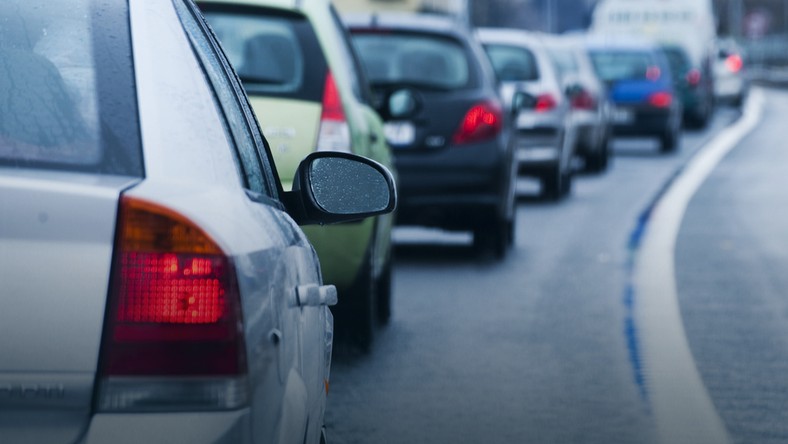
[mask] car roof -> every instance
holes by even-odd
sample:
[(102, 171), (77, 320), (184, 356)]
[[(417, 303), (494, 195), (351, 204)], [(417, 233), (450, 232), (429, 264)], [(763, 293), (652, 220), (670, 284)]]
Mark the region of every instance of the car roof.
[(315, 3), (328, 3), (329, 0), (196, 0), (200, 3), (230, 4), (233, 5), (257, 6), (268, 7), (273, 7), (283, 9), (296, 10), (300, 10)]
[(355, 13), (345, 14), (342, 16), (343, 20), (349, 28), (384, 28), (408, 31), (428, 32), (433, 33), (451, 35), (469, 35), (468, 28), (464, 25), (458, 26), (460, 22), (456, 19), (452, 17), (440, 14), (428, 13), (408, 13), (388, 12), (386, 13)]
[(535, 32), (531, 32), (518, 29), (500, 28), (477, 28), (476, 32), (479, 39), (485, 43), (499, 43), (530, 47), (543, 45), (545, 36), (541, 33)]

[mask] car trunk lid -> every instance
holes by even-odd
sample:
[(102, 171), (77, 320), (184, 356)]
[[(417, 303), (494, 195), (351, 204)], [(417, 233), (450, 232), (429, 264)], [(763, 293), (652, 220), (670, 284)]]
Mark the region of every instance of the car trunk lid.
[(3, 170), (0, 176), (0, 334), (0, 434), (5, 442), (27, 442), (70, 443), (76, 440), (89, 419), (107, 298), (119, 193), (137, 180), (124, 177), (23, 170)]

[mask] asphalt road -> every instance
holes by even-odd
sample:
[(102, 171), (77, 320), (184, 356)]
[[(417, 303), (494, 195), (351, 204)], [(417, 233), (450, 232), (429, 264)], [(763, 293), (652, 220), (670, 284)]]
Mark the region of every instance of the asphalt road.
[[(653, 406), (654, 388), (649, 385), (649, 363), (643, 361), (633, 315), (632, 271), (636, 254), (631, 241), (639, 232), (641, 214), (694, 153), (738, 118), (738, 111), (722, 107), (706, 130), (685, 133), (679, 153), (663, 156), (650, 140), (616, 140), (616, 159), (607, 175), (578, 175), (572, 197), (556, 204), (535, 198), (536, 184), (524, 179), (520, 185), (516, 246), (502, 263), (475, 257), (469, 235), (410, 228), (398, 228), (392, 323), (380, 331), (373, 351), (365, 356), (342, 344), (336, 344), (326, 418), (330, 443), (658, 443), (661, 437)], [(675, 257), (678, 299), (692, 356), (717, 411), (734, 442), (788, 442), (788, 305), (783, 289), (788, 288), (788, 238), (785, 234), (788, 194), (783, 192), (788, 151), (780, 144), (782, 112), (788, 110), (788, 94), (769, 92), (763, 122), (714, 171), (689, 204), (678, 238)]]

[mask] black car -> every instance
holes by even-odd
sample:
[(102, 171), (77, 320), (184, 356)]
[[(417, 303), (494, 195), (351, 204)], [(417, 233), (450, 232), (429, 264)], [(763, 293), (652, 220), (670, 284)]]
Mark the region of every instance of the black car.
[(399, 175), (399, 203), (397, 224), (429, 226), (452, 230), (473, 231), (475, 244), (483, 249), (492, 246), (498, 258), (504, 256), (507, 246), (513, 242), (515, 210), (514, 205), (515, 168), (510, 133), (511, 111), (505, 109), (498, 94), (494, 73), (481, 47), (468, 28), (448, 17), (425, 14), (376, 14), (346, 17), (353, 40), (367, 72), (380, 113), (385, 122), (386, 137), (394, 152), (395, 165)]
[(685, 48), (679, 45), (662, 45), (661, 49), (665, 55), (669, 65), (677, 94), (683, 105), (685, 127), (704, 128), (714, 113), (714, 90), (712, 79), (710, 63), (705, 58), (700, 66), (695, 63)]

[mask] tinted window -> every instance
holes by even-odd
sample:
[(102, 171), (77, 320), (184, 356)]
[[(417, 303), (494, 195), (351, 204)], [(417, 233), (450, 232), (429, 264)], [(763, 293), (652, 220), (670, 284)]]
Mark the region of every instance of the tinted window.
[(690, 69), (690, 61), (686, 53), (681, 48), (675, 47), (664, 47), (663, 50), (671, 70), (675, 74), (681, 76)]
[(519, 46), (501, 45), (490, 44), (484, 46), (499, 79), (502, 81), (533, 81), (539, 79), (539, 72), (535, 56), (530, 50)]
[(471, 80), (469, 65), (465, 49), (459, 42), (449, 38), (423, 34), (389, 33), (385, 34), (375, 33), (354, 33), (353, 39), (371, 84), (382, 83), (404, 83), (440, 89), (458, 89), (470, 86)]
[(304, 16), (259, 8), (229, 8), (209, 5), (203, 7), (206, 18), (220, 41), (230, 62), (234, 66), (248, 93), (270, 96), (276, 96), (321, 102), (326, 72), (326, 63), (318, 41), (310, 24)]
[(649, 52), (618, 50), (593, 50), (590, 55), (595, 69), (602, 80), (607, 81), (648, 79), (652, 68), (658, 67), (658, 63), (653, 54)]
[(143, 174), (132, 69), (127, 7), (125, 3), (87, 0), (66, 0), (55, 2), (44, 0), (5, 0), (0, 3), (0, 155), (0, 164), (14, 166), (140, 176)]

